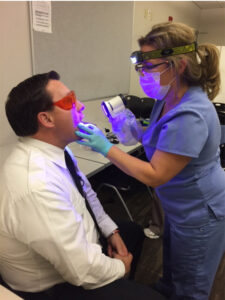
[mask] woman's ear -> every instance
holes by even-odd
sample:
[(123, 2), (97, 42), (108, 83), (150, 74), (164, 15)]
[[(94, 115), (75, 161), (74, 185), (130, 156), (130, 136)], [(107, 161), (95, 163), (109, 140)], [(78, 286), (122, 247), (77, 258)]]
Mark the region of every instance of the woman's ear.
[(184, 72), (187, 66), (187, 61), (186, 60), (182, 58), (181, 60), (180, 58), (179, 65), (179, 70), (178, 68), (179, 75), (182, 75)]
[(43, 126), (43, 127), (50, 128), (54, 127), (54, 122), (53, 118), (49, 112), (39, 112), (37, 116), (39, 124)]

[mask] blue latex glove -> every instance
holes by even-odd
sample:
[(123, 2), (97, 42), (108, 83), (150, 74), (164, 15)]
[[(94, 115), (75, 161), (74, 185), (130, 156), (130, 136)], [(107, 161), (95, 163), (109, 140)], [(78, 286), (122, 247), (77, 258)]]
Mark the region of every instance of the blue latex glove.
[(113, 146), (105, 136), (99, 128), (92, 124), (86, 124), (85, 127), (82, 123), (78, 123), (78, 128), (82, 131), (75, 131), (75, 134), (85, 140), (80, 140), (76, 141), (77, 143), (82, 145), (91, 147), (94, 151), (98, 152), (106, 156), (111, 147)]

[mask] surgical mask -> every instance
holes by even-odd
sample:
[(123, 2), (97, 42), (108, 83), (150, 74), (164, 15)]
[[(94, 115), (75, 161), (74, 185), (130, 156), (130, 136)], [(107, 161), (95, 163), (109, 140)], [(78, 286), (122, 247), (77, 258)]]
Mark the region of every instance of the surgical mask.
[(171, 84), (175, 79), (176, 78), (172, 79), (170, 83), (164, 86), (161, 86), (160, 83), (160, 76), (170, 68), (170, 65), (168, 68), (161, 72), (153, 72), (149, 73), (145, 72), (144, 75), (145, 76), (140, 76), (140, 84), (144, 92), (148, 97), (153, 98), (159, 100), (163, 100), (166, 95), (168, 92), (171, 86)]

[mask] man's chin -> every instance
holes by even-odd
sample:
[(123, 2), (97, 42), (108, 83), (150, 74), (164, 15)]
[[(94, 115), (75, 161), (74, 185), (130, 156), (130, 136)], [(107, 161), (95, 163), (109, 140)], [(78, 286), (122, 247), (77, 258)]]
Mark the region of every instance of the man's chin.
[(75, 132), (77, 131), (80, 131), (78, 127), (75, 127), (74, 130), (74, 141), (83, 139), (79, 136), (77, 135), (76, 134)]

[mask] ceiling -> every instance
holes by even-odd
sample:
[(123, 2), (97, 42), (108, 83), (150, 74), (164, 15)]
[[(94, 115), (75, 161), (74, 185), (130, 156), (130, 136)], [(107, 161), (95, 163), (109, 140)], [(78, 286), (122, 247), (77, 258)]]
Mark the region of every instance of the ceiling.
[(199, 8), (204, 9), (208, 9), (221, 8), (225, 8), (225, 1), (221, 1), (215, 0), (213, 1), (193, 1)]

